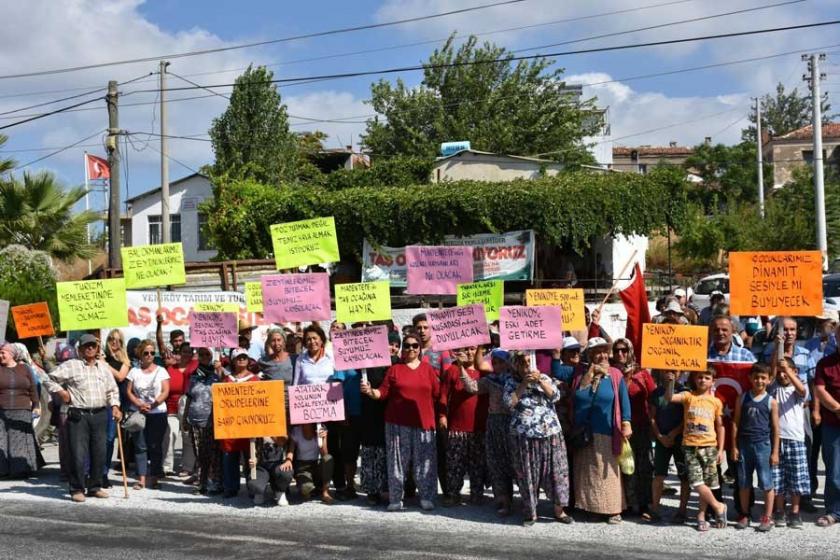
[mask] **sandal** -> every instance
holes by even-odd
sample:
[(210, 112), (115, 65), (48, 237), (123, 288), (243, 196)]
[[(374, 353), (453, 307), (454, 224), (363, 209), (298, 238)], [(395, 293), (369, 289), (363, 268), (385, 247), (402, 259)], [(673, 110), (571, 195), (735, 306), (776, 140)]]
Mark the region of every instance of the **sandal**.
[(563, 515), (559, 516), (555, 516), (555, 520), (560, 523), (569, 525), (574, 523), (574, 519), (569, 515), (564, 513)]
[(722, 511), (718, 515), (716, 512), (716, 518), (715, 527), (718, 529), (726, 529), (728, 522), (728, 506), (724, 503)]
[(142, 490), (146, 487), (139, 482), (135, 482), (132, 487), (133, 490)]
[(708, 532), (710, 528), (710, 523), (705, 520), (699, 520), (698, 518), (696, 527), (698, 532)]
[(619, 513), (618, 515), (609, 516), (606, 521), (608, 523), (606, 524), (615, 525), (622, 523), (622, 517)]
[(825, 527), (829, 527), (837, 523), (837, 519), (831, 515), (823, 515), (818, 518), (816, 522), (817, 526), (825, 528)]

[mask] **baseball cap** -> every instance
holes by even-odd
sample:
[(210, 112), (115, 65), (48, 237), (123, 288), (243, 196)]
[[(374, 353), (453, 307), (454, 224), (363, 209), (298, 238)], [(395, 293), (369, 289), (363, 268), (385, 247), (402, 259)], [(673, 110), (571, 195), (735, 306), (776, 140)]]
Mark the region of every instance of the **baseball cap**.
[(678, 288), (674, 290), (673, 295), (676, 297), (686, 297), (687, 295), (687, 291), (682, 288)]
[(602, 346), (609, 346), (609, 344), (604, 338), (600, 337), (593, 337), (588, 340), (586, 347), (587, 352), (588, 351), (594, 348)]
[(511, 355), (508, 351), (501, 349), (496, 348), (491, 353), (491, 357), (505, 362), (510, 362)]
[(564, 337), (562, 349), (565, 350), (570, 350), (581, 349), (581, 344), (576, 338), (571, 336), (566, 336), (568, 337)]
[(242, 355), (248, 356), (248, 352), (246, 349), (240, 348), (235, 348), (231, 353), (231, 359), (235, 359)]
[(680, 305), (677, 301), (671, 300), (668, 304), (664, 311), (665, 312), (673, 312), (684, 316), (684, 311)]
[(79, 342), (79, 346), (80, 348), (88, 344), (99, 344), (98, 339), (94, 335), (90, 334), (85, 334), (80, 337)]

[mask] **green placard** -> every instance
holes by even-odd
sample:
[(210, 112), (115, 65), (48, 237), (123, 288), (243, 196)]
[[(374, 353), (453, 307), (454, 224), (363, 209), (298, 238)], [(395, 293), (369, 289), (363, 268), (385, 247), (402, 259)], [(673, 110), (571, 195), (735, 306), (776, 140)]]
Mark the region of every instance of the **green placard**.
[(263, 313), (263, 307), (262, 284), (258, 280), (257, 282), (245, 282), (245, 292), (247, 311), (257, 313)]
[(271, 230), (272, 241), (277, 269), (287, 269), (323, 263), (338, 262), (340, 258), (334, 218), (326, 217), (272, 225)]
[(82, 281), (60, 282), (56, 284), (60, 323), (60, 329), (66, 331), (124, 327), (129, 325), (125, 282), (123, 278)]
[(392, 319), (390, 293), (390, 281), (385, 280), (381, 281), (346, 284), (335, 284), (336, 317), (338, 321), (347, 324), (370, 321), (387, 320)]
[(181, 285), (186, 283), (186, 278), (182, 243), (159, 244), (120, 248), (121, 252), (125, 285), (128, 289), (152, 287), (171, 285)]
[(499, 319), (499, 310), (504, 301), (504, 281), (500, 280), (489, 280), (457, 285), (457, 306), (464, 306), (477, 303), (483, 303), (485, 308), (485, 315), (488, 322)]

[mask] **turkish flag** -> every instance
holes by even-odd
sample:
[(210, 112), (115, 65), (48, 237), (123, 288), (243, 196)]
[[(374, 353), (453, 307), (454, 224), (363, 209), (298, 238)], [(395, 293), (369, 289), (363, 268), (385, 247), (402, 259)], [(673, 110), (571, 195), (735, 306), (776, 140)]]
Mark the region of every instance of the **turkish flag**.
[(624, 290), (618, 291), (627, 312), (627, 320), (625, 337), (628, 338), (636, 349), (640, 349), (641, 345), (643, 324), (651, 322), (650, 314), (643, 274), (637, 262), (631, 277), (631, 283)]
[(88, 180), (105, 179), (110, 179), (110, 168), (106, 159), (85, 153), (85, 162)]
[(749, 375), (753, 365), (749, 363), (719, 362), (711, 362), (717, 371), (717, 375), (714, 384), (714, 394), (723, 404), (723, 418), (726, 435), (726, 449), (730, 450), (732, 446), (731, 435), (731, 425), (737, 401), (745, 391), (749, 391), (751, 387)]

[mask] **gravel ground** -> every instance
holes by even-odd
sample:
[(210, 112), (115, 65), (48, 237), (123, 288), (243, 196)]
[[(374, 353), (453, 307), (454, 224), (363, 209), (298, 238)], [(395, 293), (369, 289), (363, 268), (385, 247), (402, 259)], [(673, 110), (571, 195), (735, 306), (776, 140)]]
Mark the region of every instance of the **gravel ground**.
[[(522, 528), (518, 514), (502, 521), (497, 518), (491, 505), (448, 508), (439, 507), (433, 512), (422, 512), (409, 500), (406, 512), (388, 513), (381, 507), (369, 507), (363, 499), (326, 506), (318, 502), (298, 503), (294, 496), (290, 507), (253, 507), (244, 490), (239, 497), (227, 500), (194, 495), (191, 488), (176, 480), (164, 481), (161, 490), (134, 491), (129, 487), (129, 499), (123, 499), (123, 487), (115, 485), (108, 500), (89, 500), (83, 505), (69, 504), (66, 485), (59, 482), (56, 445), (44, 446), (44, 454), (48, 464), (38, 478), (26, 481), (0, 481), (0, 500), (8, 500), (6, 511), (16, 503), (48, 510), (50, 504), (69, 507), (68, 511), (111, 519), (141, 513), (151, 524), (178, 515), (224, 518), (251, 519), (256, 523), (278, 522), (287, 527), (319, 523), (349, 529), (358, 526), (368, 532), (372, 526), (382, 531), (394, 531), (395, 538), (404, 541), (408, 551), (417, 551), (419, 555), (434, 556), (435, 534), (447, 539), (470, 534), (470, 539), (460, 539), (463, 554), (469, 556), (472, 543), (488, 543), (500, 537), (567, 550), (578, 550), (585, 554), (621, 555), (625, 558), (673, 558), (675, 553), (706, 558), (732, 557), (751, 558), (789, 558), (792, 553), (799, 559), (837, 557), (840, 540), (840, 528), (821, 529), (814, 525), (815, 515), (805, 515), (806, 524), (803, 530), (777, 528), (768, 534), (760, 534), (754, 530), (738, 531), (731, 527), (700, 534), (692, 526), (644, 525), (631, 518), (617, 526), (609, 526), (602, 522), (588, 522), (576, 513), (577, 522), (571, 527), (552, 522), (550, 504), (541, 503), (540, 521), (532, 528)], [(665, 497), (664, 502), (666, 516), (673, 512), (677, 504), (675, 497)], [(688, 514), (693, 517), (697, 502), (692, 498)], [(730, 500), (728, 509), (735, 511)]]

